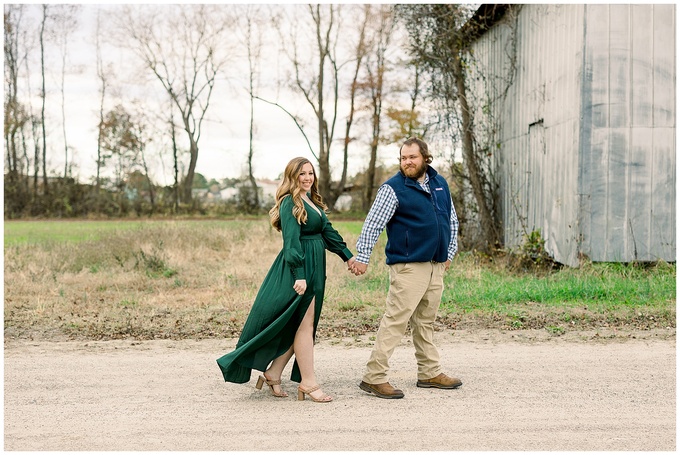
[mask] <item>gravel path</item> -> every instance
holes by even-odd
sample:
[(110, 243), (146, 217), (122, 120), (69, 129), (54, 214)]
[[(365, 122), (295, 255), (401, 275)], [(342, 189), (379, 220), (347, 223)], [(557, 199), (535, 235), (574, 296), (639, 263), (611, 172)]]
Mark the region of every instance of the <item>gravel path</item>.
[(446, 373), (462, 378), (463, 387), (450, 391), (416, 388), (414, 349), (406, 337), (392, 358), (392, 384), (404, 390), (406, 397), (400, 400), (382, 400), (366, 394), (357, 387), (372, 345), (368, 339), (321, 340), (316, 347), (317, 376), (324, 390), (336, 398), (329, 404), (296, 401), (295, 386), (284, 372), (284, 387), (291, 396), (281, 400), (254, 388), (255, 372), (249, 385), (224, 384), (214, 359), (234, 348), (235, 340), (177, 341), (40, 342), (6, 341), (4, 364), (4, 449), (14, 451), (44, 450), (129, 451), (135, 450), (228, 451), (492, 451), (548, 450), (571, 451), (674, 451), (676, 447), (676, 359), (675, 330), (657, 332), (631, 333), (604, 340), (592, 333), (550, 338), (543, 332), (441, 332), (436, 335)]

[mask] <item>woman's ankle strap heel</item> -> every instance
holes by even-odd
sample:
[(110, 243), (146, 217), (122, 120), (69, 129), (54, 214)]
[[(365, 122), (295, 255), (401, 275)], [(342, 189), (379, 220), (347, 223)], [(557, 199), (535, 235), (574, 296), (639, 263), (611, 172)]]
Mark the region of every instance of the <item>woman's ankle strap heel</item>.
[(321, 387), (317, 385), (306, 390), (302, 386), (298, 386), (298, 401), (304, 401), (305, 395), (309, 395), (309, 398), (313, 401), (319, 403), (326, 403), (332, 401), (332, 397), (326, 394), (323, 398), (319, 399), (315, 398), (310, 394), (317, 390)]
[(278, 393), (275, 391), (273, 386), (277, 385), (281, 386), (281, 380), (269, 380), (263, 375), (259, 375), (256, 385), (256, 389), (262, 389), (263, 384), (266, 383), (270, 388), (272, 395), (281, 398), (289, 396), (285, 391)]

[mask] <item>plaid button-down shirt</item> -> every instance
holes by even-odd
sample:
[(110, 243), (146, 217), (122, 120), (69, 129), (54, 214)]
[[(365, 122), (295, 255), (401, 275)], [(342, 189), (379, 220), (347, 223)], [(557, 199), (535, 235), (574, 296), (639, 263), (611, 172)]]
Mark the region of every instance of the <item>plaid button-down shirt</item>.
[[(356, 261), (364, 264), (368, 264), (371, 253), (380, 235), (394, 214), (398, 206), (398, 199), (393, 189), (388, 185), (382, 185), (378, 190), (375, 200), (366, 218), (360, 235), (357, 241), (357, 254)], [(448, 260), (452, 260), (458, 250), (457, 235), (459, 225), (453, 202), (451, 204), (450, 224), (451, 228), (451, 239), (448, 248)], [(429, 182), (429, 178), (426, 173), (424, 182), (419, 182), (420, 186), (430, 194)]]

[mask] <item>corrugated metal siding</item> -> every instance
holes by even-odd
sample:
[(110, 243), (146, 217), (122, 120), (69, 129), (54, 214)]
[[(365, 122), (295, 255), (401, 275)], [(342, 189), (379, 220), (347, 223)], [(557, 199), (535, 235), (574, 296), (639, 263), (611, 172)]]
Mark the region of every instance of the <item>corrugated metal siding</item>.
[[(522, 244), (522, 234), (540, 229), (548, 250), (558, 262), (576, 266), (581, 252), (596, 261), (675, 260), (675, 5), (523, 5), (517, 14), (516, 6), (474, 44), (475, 68), (479, 77), (473, 91), (487, 93), (493, 100), (491, 110), (497, 122), (495, 140), (502, 145), (494, 156), (500, 192), (506, 246), (513, 247)], [(505, 88), (515, 44), (516, 48), (516, 72), (504, 98), (499, 95), (499, 87)]]
[[(504, 101), (494, 106), (493, 111), (498, 120), (499, 141), (502, 145), (497, 155), (497, 170), (506, 246), (513, 247), (523, 244), (523, 235), (539, 229), (546, 242), (546, 248), (559, 262), (577, 264), (577, 206), (578, 145), (580, 101), (580, 72), (582, 57), (582, 33), (574, 33), (582, 30), (583, 5), (523, 5), (515, 24), (512, 11), (506, 15), (502, 24), (496, 25), (475, 44), (474, 53), (480, 63), (479, 70), (492, 74), (507, 75), (511, 55), (516, 51), (517, 65), (513, 82)], [(489, 90), (489, 86), (483, 88), (478, 86), (476, 90)], [(514, 40), (512, 31), (516, 27)]]
[(583, 239), (581, 251), (595, 261), (632, 261), (675, 260), (675, 5), (587, 5), (586, 10), (586, 29), (583, 94), (584, 104), (581, 191), (586, 202), (581, 209)]

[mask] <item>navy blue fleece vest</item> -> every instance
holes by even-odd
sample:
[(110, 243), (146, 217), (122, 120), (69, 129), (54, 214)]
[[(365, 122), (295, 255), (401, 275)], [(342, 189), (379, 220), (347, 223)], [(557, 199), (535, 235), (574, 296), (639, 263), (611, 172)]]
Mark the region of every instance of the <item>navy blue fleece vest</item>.
[(451, 198), (447, 182), (432, 168), (428, 166), (427, 172), (429, 179), (430, 193), (422, 189), (419, 183), (399, 172), (384, 183), (394, 190), (399, 203), (395, 213), (386, 226), (388, 237), (386, 248), (386, 264), (433, 261), (444, 262), (448, 259), (448, 248), (451, 237), (450, 219), (451, 209)]

